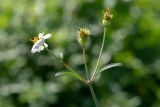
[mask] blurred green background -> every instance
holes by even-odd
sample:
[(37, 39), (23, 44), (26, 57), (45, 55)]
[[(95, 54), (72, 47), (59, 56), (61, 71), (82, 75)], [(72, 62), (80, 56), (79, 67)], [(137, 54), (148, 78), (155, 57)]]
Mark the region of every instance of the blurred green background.
[(111, 69), (102, 73), (97, 80), (94, 86), (96, 94), (102, 106), (103, 107), (160, 107), (160, 0), (0, 0), (0, 107), (94, 107), (94, 103), (91, 97), (89, 89), (79, 81), (68, 76), (54, 77), (54, 74), (65, 69), (56, 59), (52, 59), (50, 55), (45, 51), (40, 52), (42, 53), (31, 54), (32, 43), (30, 42), (30, 38), (37, 36), (39, 32), (52, 33), (53, 37), (47, 41), (49, 48), (58, 55), (60, 52), (64, 53), (65, 60), (70, 66), (78, 71), (82, 75), (84, 75), (84, 67), (81, 53), (83, 52), (77, 41), (77, 29), (84, 26), (89, 28), (92, 34), (88, 42), (87, 49), (87, 57), (90, 70), (92, 70), (96, 62), (100, 48), (103, 32), (103, 27), (101, 23), (102, 17), (102, 10), (108, 7), (110, 7), (114, 15), (111, 25), (108, 28), (106, 42), (102, 59), (101, 65), (109, 63), (120, 62), (124, 66)]

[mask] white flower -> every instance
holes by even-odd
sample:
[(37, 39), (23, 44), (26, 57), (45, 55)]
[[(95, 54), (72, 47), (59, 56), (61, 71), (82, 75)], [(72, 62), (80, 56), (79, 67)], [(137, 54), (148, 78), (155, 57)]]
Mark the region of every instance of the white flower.
[(31, 40), (34, 44), (31, 50), (31, 53), (34, 53), (39, 52), (43, 50), (45, 50), (43, 49), (48, 47), (48, 46), (45, 42), (45, 40), (51, 37), (51, 34), (48, 34), (44, 35), (44, 33), (39, 33), (38, 37), (35, 37)]

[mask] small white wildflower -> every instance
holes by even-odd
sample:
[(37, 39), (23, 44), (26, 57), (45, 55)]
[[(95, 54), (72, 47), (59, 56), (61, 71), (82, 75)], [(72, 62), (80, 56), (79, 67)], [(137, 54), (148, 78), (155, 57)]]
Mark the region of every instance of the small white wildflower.
[(39, 33), (38, 37), (35, 37), (31, 40), (34, 44), (31, 50), (31, 53), (34, 53), (39, 52), (43, 50), (44, 50), (45, 46), (47, 49), (48, 45), (48, 44), (45, 43), (45, 40), (51, 37), (51, 34), (48, 34), (44, 35), (44, 33)]

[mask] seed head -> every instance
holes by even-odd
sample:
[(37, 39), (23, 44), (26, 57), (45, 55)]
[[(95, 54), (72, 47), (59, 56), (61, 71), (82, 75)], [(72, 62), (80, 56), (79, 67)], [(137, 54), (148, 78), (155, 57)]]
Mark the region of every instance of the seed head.
[(79, 33), (79, 37), (83, 39), (88, 37), (90, 33), (89, 29), (84, 27), (82, 28), (80, 28), (78, 32)]
[(78, 36), (79, 42), (82, 47), (85, 47), (87, 40), (90, 34), (90, 30), (88, 28), (82, 27), (84, 28), (80, 28), (78, 31)]
[(113, 18), (113, 14), (111, 13), (109, 8), (107, 8), (107, 9), (103, 11), (103, 21), (102, 22), (104, 26), (108, 25), (112, 18)]

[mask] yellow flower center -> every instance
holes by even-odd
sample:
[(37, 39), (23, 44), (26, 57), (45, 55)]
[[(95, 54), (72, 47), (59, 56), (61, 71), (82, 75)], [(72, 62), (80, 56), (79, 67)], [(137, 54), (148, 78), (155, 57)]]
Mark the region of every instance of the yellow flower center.
[(37, 37), (35, 37), (32, 39), (29, 40), (32, 41), (34, 43), (35, 43), (40, 39)]

